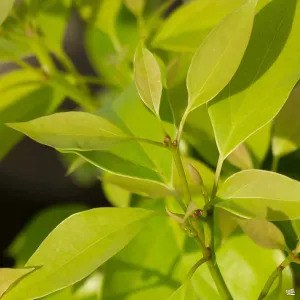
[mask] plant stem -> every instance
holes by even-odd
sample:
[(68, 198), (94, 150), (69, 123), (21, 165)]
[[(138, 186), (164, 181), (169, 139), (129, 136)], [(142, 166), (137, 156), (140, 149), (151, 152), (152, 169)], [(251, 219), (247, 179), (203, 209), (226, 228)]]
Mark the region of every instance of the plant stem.
[(149, 144), (160, 147), (166, 148), (166, 147), (163, 143), (155, 141), (142, 138), (138, 138), (135, 137), (131, 139), (139, 142), (140, 142)]
[(220, 176), (224, 160), (222, 156), (220, 154), (218, 161), (215, 174), (214, 183), (211, 195), (211, 200), (212, 200), (216, 197), (218, 186)]
[(177, 138), (178, 143), (180, 141), (183, 129), (187, 118), (189, 114), (188, 108), (184, 113), (180, 122), (178, 130), (176, 140)]
[(290, 256), (288, 256), (273, 272), (268, 279), (264, 287), (259, 296), (258, 300), (261, 300), (265, 298), (268, 294), (273, 284), (276, 279), (282, 272), (286, 266), (290, 264), (291, 260)]
[(271, 169), (273, 172), (277, 172), (280, 158), (279, 156), (274, 156), (272, 161), (272, 165)]
[(192, 200), (188, 184), (186, 176), (182, 162), (180, 154), (178, 145), (176, 146), (175, 147), (172, 143), (170, 146), (171, 153), (172, 151), (174, 161), (176, 166), (179, 177), (181, 181), (185, 196), (186, 203), (185, 203), (187, 207), (192, 201)]
[(188, 273), (186, 278), (185, 281), (189, 281), (200, 266), (209, 260), (209, 258), (207, 257), (203, 257), (203, 258), (199, 260), (199, 261), (195, 263), (193, 267), (192, 267)]
[(228, 289), (220, 271), (218, 266), (215, 261), (209, 260), (207, 263), (211, 276), (212, 276), (218, 290), (221, 296), (224, 300), (231, 300), (233, 299)]

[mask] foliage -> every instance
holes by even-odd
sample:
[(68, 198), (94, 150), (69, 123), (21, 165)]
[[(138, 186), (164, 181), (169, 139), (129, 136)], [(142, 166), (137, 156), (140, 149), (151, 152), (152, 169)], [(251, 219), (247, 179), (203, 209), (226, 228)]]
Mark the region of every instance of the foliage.
[[(106, 196), (114, 207), (90, 209), (79, 206), (56, 207), (41, 213), (22, 231), (7, 251), (16, 261), (16, 269), (0, 269), (0, 298), (5, 300), (58, 299), (86, 300), (116, 299), (285, 299), (286, 293), (298, 289), (299, 275), (295, 266), (300, 263), (300, 246), (295, 237), (300, 235), (300, 191), (299, 174), (279, 174), (278, 165), (290, 154), (296, 154), (300, 144), (299, 118), (300, 40), (300, 0), (199, 0), (187, 1), (176, 9), (172, 5), (174, 1), (148, 0), (44, 0), (25, 0), (13, 5), (13, 1), (5, 0), (0, 3), (0, 62), (14, 62), (19, 68), (0, 77), (0, 118), (1, 160), (25, 134), (37, 142), (54, 148), (68, 166), (67, 174), (79, 180), (100, 180)], [(84, 41), (88, 56), (98, 76), (81, 75), (63, 49), (63, 41), (70, 16), (75, 9), (86, 25)], [(68, 97), (78, 105), (75, 111), (63, 112), (60, 105)], [(36, 68), (23, 59), (33, 54), (41, 65)], [(101, 86), (99, 94), (94, 94), (90, 86)]]

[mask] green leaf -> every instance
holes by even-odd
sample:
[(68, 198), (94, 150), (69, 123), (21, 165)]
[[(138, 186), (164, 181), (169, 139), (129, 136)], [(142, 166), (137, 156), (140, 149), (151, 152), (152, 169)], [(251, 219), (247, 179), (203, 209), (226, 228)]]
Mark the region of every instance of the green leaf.
[(27, 121), (40, 116), (52, 113), (60, 105), (64, 98), (64, 94), (54, 88), (43, 84), (39, 75), (31, 70), (19, 70), (8, 73), (0, 78), (0, 93), (1, 97), (0, 110), (0, 137), (1, 141), (0, 154), (0, 159), (4, 157), (9, 150), (22, 138), (22, 135), (16, 131), (12, 130), (3, 124), (6, 122), (20, 122)]
[(143, 46), (143, 42), (140, 42), (135, 53), (134, 64), (135, 82), (140, 96), (143, 101), (148, 108), (152, 110), (153, 113), (159, 116), (160, 104), (161, 101), (163, 84), (162, 83), (162, 76), (159, 64), (155, 57), (148, 49)]
[(279, 249), (284, 251), (288, 249), (286, 244), (285, 239), (281, 231), (272, 223), (265, 220), (254, 220), (256, 219), (249, 220), (238, 218), (235, 219), (239, 225), (245, 233), (247, 235), (258, 245), (264, 248), (275, 249)]
[(68, 217), (73, 214), (84, 210), (87, 207), (83, 205), (74, 205), (61, 205), (56, 207), (52, 207), (41, 212), (35, 216), (33, 218), (20, 232), (15, 238), (9, 247), (7, 251), (8, 254), (15, 259), (15, 263), (17, 267), (24, 266), (27, 261), (51, 231), (61, 222)]
[(204, 38), (208, 35), (212, 28), (214, 27), (229, 13), (245, 2), (245, 0), (219, 1), (218, 0), (202, 0), (198, 1), (195, 1), (181, 6), (172, 13), (166, 20), (154, 38), (152, 46), (168, 50), (180, 52), (195, 52)]
[(143, 228), (145, 221), (153, 215), (152, 211), (134, 208), (99, 208), (76, 214), (67, 219), (58, 226), (43, 242), (27, 263), (26, 266), (42, 266), (35, 272), (25, 278), (8, 293), (2, 299), (27, 300), (42, 297), (71, 285), (86, 277), (128, 244), (133, 237)]
[(102, 0), (99, 5), (99, 9), (97, 13), (96, 20), (97, 27), (99, 27), (102, 31), (110, 36), (110, 38), (116, 38), (116, 30), (115, 24), (121, 7), (122, 1), (123, 0)]
[[(180, 258), (180, 254), (173, 231), (172, 226), (176, 225), (171, 219), (165, 216), (157, 216), (150, 220), (146, 226), (132, 241), (129, 245), (104, 265), (104, 276), (103, 299), (109, 299), (113, 300), (126, 299), (135, 300), (156, 298), (157, 299), (166, 299), (176, 289), (180, 286), (181, 282), (185, 275), (185, 270), (182, 269)], [(153, 207), (157, 210), (157, 205), (163, 209), (163, 203), (161, 200), (155, 201), (146, 201), (147, 205)]]
[(124, 0), (124, 3), (129, 10), (135, 15), (138, 17), (140, 17), (143, 13), (145, 5), (145, 0)]
[(171, 295), (167, 300), (197, 300), (198, 298), (190, 281), (184, 284)]
[(2, 0), (0, 4), (0, 25), (1, 25), (8, 15), (13, 6), (14, 2), (14, 0)]
[(247, 170), (236, 173), (225, 181), (221, 186), (217, 196), (222, 200), (216, 205), (234, 214), (242, 217), (251, 218), (268, 219), (266, 220), (276, 221), (300, 218), (300, 213), (298, 209), (300, 206), (300, 183), (297, 181), (273, 172), (258, 170)]
[(190, 111), (214, 98), (227, 84), (231, 79), (240, 65), (242, 59), (248, 44), (251, 34), (257, 0), (249, 0), (244, 4), (223, 19), (212, 31), (202, 43), (196, 52), (192, 60), (187, 77), (187, 85), (189, 97), (188, 102), (188, 111)]
[[(269, 1), (265, 0), (259, 2), (260, 11), (256, 14), (252, 35), (242, 62), (234, 77), (228, 85), (209, 105), (209, 111), (220, 153), (225, 158), (240, 144), (246, 139), (273, 119), (280, 110), (300, 76), (299, 70), (300, 60), (298, 54), (300, 50), (300, 42), (298, 35), (300, 28), (300, 7), (297, 0), (288, 1), (282, 0)], [(266, 24), (265, 20), (269, 20)]]
[(67, 112), (65, 113), (59, 113), (44, 117), (39, 118), (28, 122), (16, 123), (12, 123), (6, 124), (10, 127), (25, 134), (37, 142), (56, 148), (68, 150), (87, 150), (104, 149), (116, 143), (126, 140), (128, 136), (120, 130), (120, 129), (104, 118), (92, 114), (81, 112)]
[(235, 230), (238, 226), (237, 220), (234, 216), (234, 215), (225, 210), (221, 209), (218, 209), (217, 212), (218, 227), (220, 231), (221, 237), (221, 244), (223, 245), (225, 242)]
[(28, 274), (34, 271), (36, 269), (34, 268), (12, 269), (4, 268), (2, 269), (0, 269), (0, 297), (14, 284)]
[(108, 176), (103, 181), (116, 185), (121, 188), (130, 192), (144, 196), (152, 197), (153, 198), (157, 198), (169, 196), (174, 194), (174, 190), (169, 186), (159, 181), (155, 181), (139, 178), (125, 176), (121, 176), (113, 174)]
[(253, 168), (253, 165), (251, 156), (245, 144), (242, 144), (236, 148), (227, 158), (228, 161), (233, 165), (240, 169), (249, 169)]
[(299, 129), (300, 123), (299, 119), (300, 97), (300, 86), (299, 84), (292, 92), (289, 97), (283, 108), (275, 119), (274, 125), (274, 129), (272, 143), (272, 147), (273, 155), (277, 157), (281, 157), (290, 153), (294, 151), (300, 147), (300, 138)]
[(117, 207), (126, 207), (130, 206), (131, 194), (131, 193), (127, 191), (127, 190), (120, 187), (118, 185), (112, 184), (108, 182), (103, 181), (102, 183), (102, 187), (106, 197), (109, 202), (113, 205)]
[[(216, 253), (216, 257), (220, 270), (227, 285), (232, 295), (233, 299), (257, 299), (265, 283), (271, 274), (285, 258), (284, 254), (279, 250), (265, 249), (258, 246), (245, 235), (231, 237)], [(222, 299), (217, 290), (212, 278), (206, 265), (205, 264), (196, 271), (191, 281), (197, 294), (200, 299), (213, 299), (220, 300)], [(282, 291), (293, 288), (293, 275), (290, 266), (283, 271), (282, 286)], [(194, 252), (186, 253), (186, 261), (191, 267), (199, 258), (199, 253), (197, 247)], [(278, 295), (277, 299), (286, 299), (284, 294)], [(272, 287), (271, 292), (274, 292)]]

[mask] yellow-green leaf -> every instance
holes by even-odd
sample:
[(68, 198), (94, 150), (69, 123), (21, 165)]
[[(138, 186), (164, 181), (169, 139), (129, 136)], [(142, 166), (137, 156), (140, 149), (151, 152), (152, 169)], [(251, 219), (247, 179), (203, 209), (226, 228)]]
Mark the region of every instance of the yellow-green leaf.
[(159, 64), (155, 57), (148, 49), (144, 47), (142, 42), (140, 42), (136, 50), (134, 61), (134, 70), (136, 86), (140, 96), (143, 101), (147, 107), (153, 111), (153, 113), (159, 116), (160, 103), (161, 101), (163, 84), (162, 81), (162, 76)]
[(0, 299), (4, 293), (15, 283), (19, 280), (21, 279), (28, 274), (34, 271), (36, 269), (34, 268), (12, 269), (6, 268), (2, 268), (4, 269), (0, 269)]
[(145, 5), (145, 0), (124, 0), (124, 3), (130, 11), (138, 17), (142, 15)]
[(1, 0), (0, 5), (0, 25), (1, 25), (8, 15), (13, 6), (14, 2), (14, 0)]
[(6, 124), (10, 127), (25, 134), (40, 143), (56, 148), (67, 150), (87, 150), (104, 149), (116, 143), (126, 140), (128, 136), (120, 130), (120, 129), (104, 118), (92, 114), (81, 112), (68, 112), (64, 113), (59, 113), (44, 117), (39, 118), (28, 122)]
[(218, 194), (219, 199), (221, 199), (217, 206), (222, 208), (236, 215), (247, 218), (256, 218), (276, 221), (300, 218), (300, 183), (297, 181), (289, 178), (280, 174), (267, 171), (257, 170), (246, 170), (237, 173), (228, 178), (220, 187)]
[(232, 78), (239, 66), (248, 44), (251, 34), (257, 0), (248, 0), (248, 1), (223, 19), (211, 32), (202, 43), (196, 52), (193, 58), (188, 72), (187, 81), (187, 85), (189, 96), (188, 103), (188, 111), (190, 111), (215, 97), (227, 84)]

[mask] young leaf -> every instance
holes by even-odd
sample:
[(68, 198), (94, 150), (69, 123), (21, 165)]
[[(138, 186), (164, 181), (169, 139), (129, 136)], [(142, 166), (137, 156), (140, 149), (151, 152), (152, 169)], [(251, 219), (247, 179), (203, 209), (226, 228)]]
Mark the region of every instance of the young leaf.
[[(209, 105), (209, 111), (215, 134), (218, 147), (222, 156), (226, 157), (240, 144), (250, 136), (273, 119), (280, 110), (300, 76), (299, 68), (300, 64), (300, 42), (298, 34), (300, 29), (300, 8), (297, 0), (286, 1), (282, 0), (269, 1), (265, 0), (259, 2), (261, 10), (257, 13), (250, 41), (242, 62), (234, 77), (228, 85)], [(265, 20), (269, 20), (266, 24)]]
[(128, 244), (143, 227), (146, 221), (153, 215), (152, 211), (134, 208), (99, 208), (76, 214), (67, 219), (52, 231), (28, 261), (26, 266), (42, 266), (30, 276), (25, 278), (4, 296), (3, 300), (26, 300), (39, 298), (69, 286), (81, 280), (90, 274)]
[(274, 156), (279, 157), (286, 155), (294, 151), (300, 147), (300, 136), (299, 132), (300, 122), (299, 114), (300, 104), (300, 86), (298, 84), (292, 92), (289, 97), (283, 108), (275, 119), (274, 126), (274, 135), (272, 141), (272, 150)]
[(265, 220), (258, 220), (254, 219), (250, 220), (240, 218), (236, 218), (236, 220), (239, 225), (245, 233), (247, 235), (258, 245), (264, 248), (275, 249), (279, 249), (284, 251), (288, 249), (285, 242), (285, 239), (281, 231), (272, 223)]
[[(112, 184), (108, 182), (103, 181), (102, 183), (102, 187), (105, 194), (106, 198), (113, 206), (120, 207), (129, 207), (130, 205), (131, 193), (124, 189), (114, 184)], [(104, 175), (107, 176), (107, 174)]]
[(202, 43), (196, 52), (192, 60), (187, 77), (187, 86), (189, 95), (188, 102), (188, 111), (190, 111), (214, 98), (227, 84), (232, 78), (239, 66), (248, 44), (251, 34), (257, 0), (249, 0), (244, 4), (223, 19), (211, 32)]
[(145, 0), (124, 0), (124, 3), (131, 12), (138, 17), (140, 17), (143, 13), (143, 12), (145, 5)]
[(162, 82), (162, 76), (159, 64), (155, 57), (148, 49), (144, 47), (142, 42), (140, 42), (137, 48), (134, 59), (134, 70), (136, 86), (140, 96), (143, 101), (148, 108), (151, 109), (153, 113), (159, 116), (159, 112), (162, 94), (163, 83)]
[(120, 129), (104, 118), (92, 114), (81, 112), (67, 112), (65, 113), (59, 113), (44, 117), (39, 118), (28, 122), (16, 123), (12, 123), (6, 124), (10, 127), (25, 134), (37, 142), (56, 148), (68, 150), (93, 150), (106, 148), (116, 143), (126, 140), (128, 136), (120, 130)]
[(181, 6), (170, 15), (162, 25), (160, 29), (157, 33), (152, 43), (153, 47), (161, 48), (167, 50), (181, 52), (189, 52), (194, 53), (197, 49), (202, 41), (209, 33), (213, 27), (217, 24), (229, 13), (245, 2), (245, 0), (233, 0), (229, 1), (209, 0), (202, 0), (200, 1), (193, 1)]
[(258, 170), (247, 170), (236, 173), (229, 178), (222, 184), (218, 193), (218, 197), (222, 200), (216, 205), (236, 215), (247, 218), (254, 218), (265, 219), (273, 221), (277, 221), (300, 218), (300, 183), (297, 181), (273, 172)]
[(15, 283), (19, 280), (21, 279), (28, 274), (34, 271), (36, 269), (34, 268), (33, 268), (13, 269), (3, 268), (4, 269), (0, 269), (0, 299), (4, 293)]
[(0, 25), (1, 25), (8, 15), (13, 6), (14, 2), (14, 0), (2, 0), (0, 3)]

